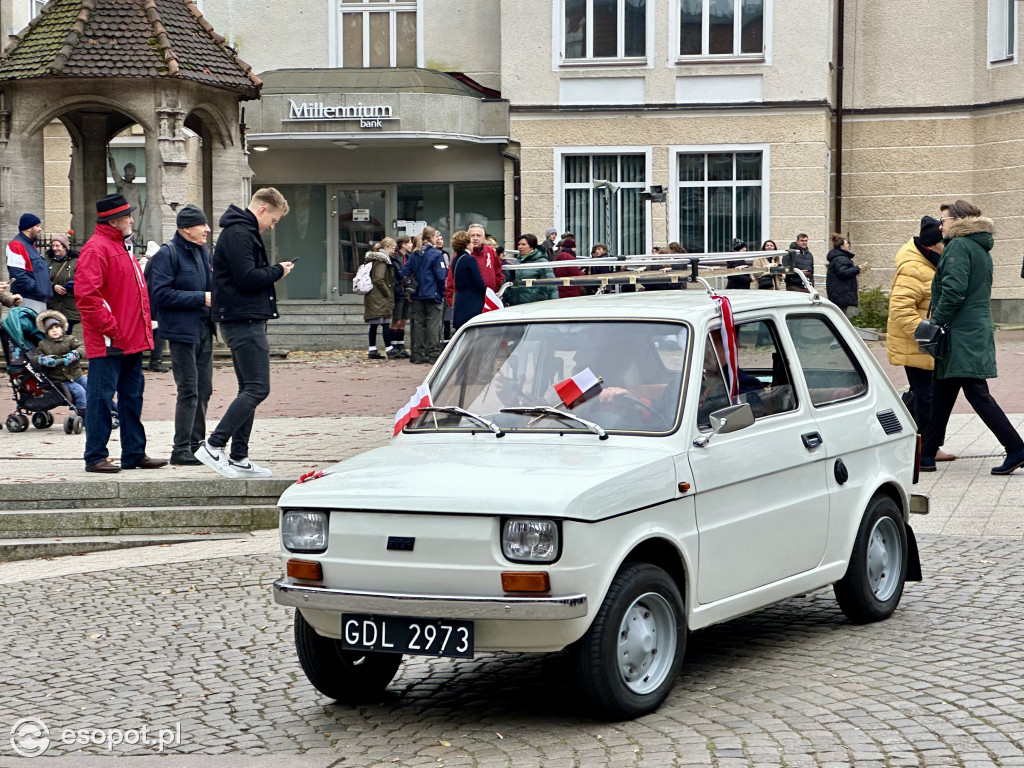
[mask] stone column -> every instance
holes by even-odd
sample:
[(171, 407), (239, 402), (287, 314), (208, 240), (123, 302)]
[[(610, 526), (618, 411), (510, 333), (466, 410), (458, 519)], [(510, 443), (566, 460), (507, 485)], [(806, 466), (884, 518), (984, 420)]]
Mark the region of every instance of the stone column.
[[(159, 233), (162, 242), (170, 240), (175, 232), (176, 210), (188, 202), (187, 154), (183, 125), (187, 113), (181, 106), (180, 93), (169, 89), (163, 89), (158, 92), (159, 104), (157, 108), (157, 130), (155, 140), (158, 153), (160, 173), (158, 195), (151, 189), (149, 200), (153, 202), (150, 208), (155, 218), (151, 220), (151, 233)], [(147, 136), (147, 147), (152, 145)]]

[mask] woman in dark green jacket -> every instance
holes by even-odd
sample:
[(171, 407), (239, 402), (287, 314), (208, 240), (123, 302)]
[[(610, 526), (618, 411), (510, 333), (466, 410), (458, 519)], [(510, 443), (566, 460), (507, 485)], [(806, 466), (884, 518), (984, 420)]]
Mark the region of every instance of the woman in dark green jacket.
[[(548, 265), (547, 253), (538, 247), (538, 240), (534, 234), (524, 234), (517, 239), (517, 249), (520, 255), (520, 262), (524, 264), (537, 263), (539, 268), (514, 271), (514, 280), (554, 278), (553, 268), (539, 265)], [(507, 305), (517, 305), (558, 298), (557, 286), (549, 285), (527, 287), (523, 286), (513, 286), (506, 290), (504, 298)]]
[(1024, 442), (989, 392), (986, 379), (997, 377), (993, 325), (990, 303), (994, 267), (989, 253), (994, 244), (992, 220), (981, 216), (981, 210), (965, 200), (958, 200), (946, 210), (942, 220), (945, 248), (932, 282), (931, 322), (945, 328), (949, 336), (948, 350), (936, 360), (936, 381), (931, 422), (923, 439), (921, 471), (935, 471), (935, 455), (944, 440), (949, 417), (961, 389), (971, 406), (1008, 452), (1003, 464), (991, 469), (992, 474), (1005, 475), (1024, 465)]

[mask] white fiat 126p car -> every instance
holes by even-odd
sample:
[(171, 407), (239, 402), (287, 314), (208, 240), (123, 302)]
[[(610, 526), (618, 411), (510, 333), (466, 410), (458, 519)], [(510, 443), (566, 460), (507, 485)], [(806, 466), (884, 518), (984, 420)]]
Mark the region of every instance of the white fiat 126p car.
[(597, 715), (629, 719), (656, 709), (669, 694), (682, 664), (688, 633), (831, 584), (842, 612), (856, 623), (885, 619), (895, 611), (907, 581), (921, 578), (916, 542), (908, 522), (911, 511), (927, 512), (927, 498), (910, 493), (916, 470), (916, 425), (881, 368), (840, 309), (812, 294), (749, 290), (730, 294), (736, 334), (729, 343), (718, 302), (702, 290), (679, 290), (539, 302), (480, 315), (461, 329), (426, 378), (431, 403), (385, 447), (367, 451), (289, 488), (281, 498), (281, 533), (288, 573), (273, 586), (276, 602), (295, 607), (294, 632), (299, 662), (312, 684), (327, 697), (350, 702), (377, 695), (390, 683), (405, 655), (464, 658), (490, 651), (547, 652), (571, 648), (581, 689)]

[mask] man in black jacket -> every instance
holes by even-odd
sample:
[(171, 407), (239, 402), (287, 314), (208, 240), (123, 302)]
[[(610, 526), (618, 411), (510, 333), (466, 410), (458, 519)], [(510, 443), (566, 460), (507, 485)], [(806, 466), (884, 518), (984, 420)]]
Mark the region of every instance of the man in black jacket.
[(172, 240), (159, 248), (147, 265), (151, 305), (157, 317), (162, 338), (169, 342), (173, 373), (177, 390), (174, 436), (170, 463), (176, 465), (196, 465), (200, 463), (194, 454), (203, 442), (207, 407), (212, 391), (212, 349), (213, 323), (211, 318), (212, 276), (211, 262), (206, 243), (210, 230), (205, 212), (193, 205), (187, 205), (177, 212), (176, 221), (177, 231)]
[[(257, 406), (269, 395), (270, 385), (269, 348), (266, 329), (267, 320), (278, 316), (274, 283), (289, 273), (294, 265), (290, 260), (270, 266), (261, 233), (272, 229), (289, 210), (288, 202), (276, 188), (258, 189), (245, 211), (231, 204), (220, 220), (221, 232), (214, 251), (213, 270), (212, 315), (220, 324), (222, 334), (232, 353), (233, 365), (239, 385), (239, 392), (214, 431), (195, 453), (196, 458), (225, 477), (238, 478), (269, 476), (272, 472), (253, 463), (249, 457), (249, 439)], [(231, 443), (230, 451), (226, 450), (229, 439)]]
[[(789, 249), (797, 251), (793, 265), (797, 269), (803, 272), (808, 281), (813, 285), (814, 279), (814, 258), (808, 247), (808, 234), (800, 233), (790, 245)], [(794, 273), (785, 275), (785, 285), (787, 291), (808, 292), (799, 275)]]

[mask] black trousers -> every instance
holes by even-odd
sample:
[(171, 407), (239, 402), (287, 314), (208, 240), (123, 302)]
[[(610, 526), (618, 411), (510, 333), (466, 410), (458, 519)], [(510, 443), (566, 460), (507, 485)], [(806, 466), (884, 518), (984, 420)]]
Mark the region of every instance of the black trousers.
[(223, 448), (231, 440), (230, 457), (239, 461), (249, 456), (249, 440), (257, 406), (270, 394), (270, 368), (269, 347), (265, 320), (251, 321), (222, 322), (220, 326), (222, 334), (231, 351), (234, 369), (238, 383), (238, 393), (209, 439), (209, 444), (217, 448)]
[[(913, 394), (914, 400), (913, 416), (917, 425), (917, 432), (924, 437), (927, 433), (932, 413), (934, 397), (935, 380), (934, 371), (908, 366), (904, 366), (910, 388)], [(940, 447), (946, 440), (943, 433), (939, 438)]]
[(206, 432), (206, 415), (208, 403), (212, 393), (212, 330), (209, 322), (200, 321), (200, 337), (197, 343), (174, 341), (169, 342), (173, 374), (177, 389), (173, 451), (177, 453), (194, 453), (204, 439)]
[(1009, 453), (1024, 450), (1024, 442), (989, 392), (987, 381), (983, 379), (959, 378), (936, 379), (932, 415), (928, 430), (923, 439), (922, 458), (933, 458), (942, 443), (951, 413), (961, 389), (968, 402), (984, 423)]

